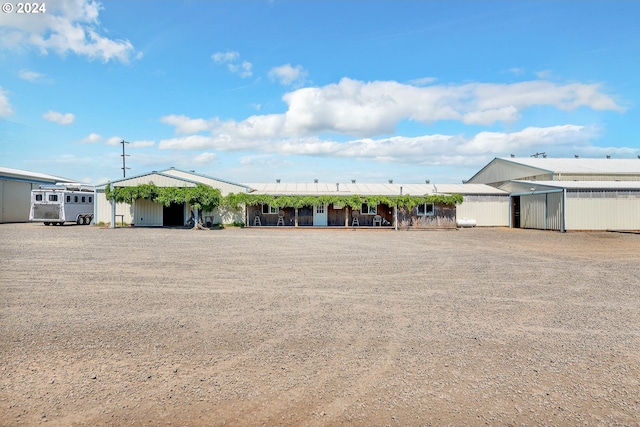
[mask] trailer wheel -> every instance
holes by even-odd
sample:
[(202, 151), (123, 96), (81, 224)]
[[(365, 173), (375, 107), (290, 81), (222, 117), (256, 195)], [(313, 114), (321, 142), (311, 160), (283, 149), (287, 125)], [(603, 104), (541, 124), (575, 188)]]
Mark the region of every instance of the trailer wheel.
[(50, 222), (44, 222), (45, 227), (46, 226), (49, 226), (50, 224)]
[(78, 225), (80, 225), (84, 224), (84, 217), (80, 216), (79, 216), (76, 221), (77, 226)]

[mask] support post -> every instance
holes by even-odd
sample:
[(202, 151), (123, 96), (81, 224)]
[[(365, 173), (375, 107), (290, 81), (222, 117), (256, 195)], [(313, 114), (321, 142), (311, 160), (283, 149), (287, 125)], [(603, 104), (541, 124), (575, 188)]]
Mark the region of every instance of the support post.
[(111, 217), (110, 228), (115, 228), (116, 216), (116, 203), (115, 199), (112, 198), (110, 201), (111, 209)]
[(394, 206), (394, 226), (396, 231), (398, 230), (398, 205)]
[(294, 226), (297, 227), (298, 227), (298, 207), (295, 208), (294, 219)]
[(345, 205), (344, 210), (345, 208), (345, 227), (348, 227), (349, 225), (349, 207)]

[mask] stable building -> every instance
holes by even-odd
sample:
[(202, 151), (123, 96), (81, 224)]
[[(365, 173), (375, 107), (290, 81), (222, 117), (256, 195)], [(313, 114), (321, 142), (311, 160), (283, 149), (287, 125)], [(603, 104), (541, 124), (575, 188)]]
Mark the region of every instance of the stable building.
[[(143, 184), (154, 185), (158, 187), (192, 188), (200, 184), (219, 189), (223, 196), (232, 193), (246, 193), (249, 188), (243, 185), (193, 172), (172, 168), (161, 171), (156, 171), (103, 184), (96, 187), (95, 222), (99, 224), (111, 224), (112, 226), (124, 224), (150, 227), (173, 226), (184, 226), (192, 217), (192, 207), (187, 203), (173, 203), (169, 206), (165, 206), (146, 199), (135, 199), (131, 204), (122, 202), (113, 204), (105, 197), (105, 189), (108, 184), (113, 188), (118, 187), (133, 187)], [(237, 222), (243, 222), (244, 212), (217, 208), (213, 212), (203, 212), (203, 220), (210, 225)]]
[(486, 184), (497, 187), (511, 180), (544, 181), (640, 181), (640, 159), (582, 158), (558, 158), (536, 157), (521, 158), (511, 157), (509, 158), (495, 158), (466, 182)]
[(72, 183), (73, 181), (62, 177), (35, 172), (5, 167), (0, 167), (0, 223), (21, 222), (28, 222), (31, 203), (31, 190), (39, 188), (44, 185), (54, 185), (58, 183)]
[(483, 168), (467, 182), (472, 183), (481, 183), (494, 186), (510, 194), (509, 215), (509, 226), (513, 228), (524, 228), (565, 231), (640, 230), (640, 159), (596, 159), (576, 158), (556, 159), (541, 157), (533, 158), (496, 158)]
[(247, 206), (246, 225), (253, 226), (375, 227), (424, 228), (454, 228), (459, 225), (468, 226), (507, 226), (509, 222), (509, 194), (503, 190), (483, 184), (442, 184), (360, 183), (353, 181), (349, 183), (307, 183), (301, 182), (247, 183), (251, 194), (279, 197), (294, 196), (309, 196), (313, 197), (332, 196), (358, 196), (365, 199), (369, 196), (382, 196), (391, 197), (404, 195), (421, 196), (462, 194), (464, 203), (456, 205), (433, 203), (425, 203), (408, 210), (384, 203), (364, 203), (356, 208), (333, 203), (317, 203), (313, 205), (300, 207), (278, 207), (262, 204)]

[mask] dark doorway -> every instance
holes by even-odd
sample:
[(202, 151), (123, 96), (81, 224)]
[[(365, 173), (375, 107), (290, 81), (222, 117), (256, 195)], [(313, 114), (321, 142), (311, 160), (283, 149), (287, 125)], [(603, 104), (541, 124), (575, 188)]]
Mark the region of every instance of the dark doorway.
[(169, 206), (163, 206), (163, 226), (184, 226), (185, 223), (184, 218), (184, 204), (173, 203)]
[(520, 228), (520, 196), (512, 196), (512, 228)]

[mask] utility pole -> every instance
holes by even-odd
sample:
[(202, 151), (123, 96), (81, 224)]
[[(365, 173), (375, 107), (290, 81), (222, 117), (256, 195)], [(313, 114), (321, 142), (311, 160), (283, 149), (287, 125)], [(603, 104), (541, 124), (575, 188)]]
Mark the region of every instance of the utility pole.
[(126, 170), (131, 168), (127, 168), (126, 165), (126, 157), (130, 156), (127, 154), (125, 154), (125, 144), (129, 144), (130, 143), (123, 140), (120, 142), (122, 145), (122, 156), (121, 154), (123, 167), (121, 168), (123, 172), (123, 177), (126, 177)]

